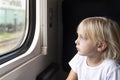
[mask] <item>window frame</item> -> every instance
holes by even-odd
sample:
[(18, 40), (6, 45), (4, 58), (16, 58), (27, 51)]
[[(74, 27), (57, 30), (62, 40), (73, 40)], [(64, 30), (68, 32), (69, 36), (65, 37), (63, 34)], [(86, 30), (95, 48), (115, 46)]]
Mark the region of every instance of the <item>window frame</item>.
[(23, 54), (28, 50), (32, 43), (34, 36), (35, 32), (36, 20), (36, 0), (29, 0), (26, 6), (28, 5), (28, 8), (26, 8), (30, 10), (28, 10), (28, 14), (25, 15), (29, 17), (29, 18), (25, 20), (28, 20), (28, 24), (27, 22), (28, 25), (25, 26), (29, 26), (28, 30), (27, 35), (25, 33), (26, 37), (26, 38), (23, 44), (17, 49), (13, 51), (12, 51), (0, 56), (0, 65), (6, 62), (19, 56)]

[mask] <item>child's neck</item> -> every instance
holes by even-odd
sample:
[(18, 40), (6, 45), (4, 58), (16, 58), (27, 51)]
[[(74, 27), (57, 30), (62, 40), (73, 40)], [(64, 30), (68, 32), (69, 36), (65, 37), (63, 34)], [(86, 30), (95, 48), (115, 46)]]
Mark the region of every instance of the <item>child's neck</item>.
[(100, 65), (103, 61), (104, 60), (100, 57), (96, 57), (92, 58), (88, 57), (87, 58), (86, 62), (88, 66), (94, 67)]

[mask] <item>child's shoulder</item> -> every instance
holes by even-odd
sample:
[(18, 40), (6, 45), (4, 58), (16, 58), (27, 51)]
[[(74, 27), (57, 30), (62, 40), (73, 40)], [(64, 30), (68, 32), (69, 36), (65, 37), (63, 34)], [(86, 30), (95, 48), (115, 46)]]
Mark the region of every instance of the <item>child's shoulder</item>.
[(118, 64), (115, 60), (107, 59), (104, 61), (105, 65), (106, 63), (108, 67), (119, 67), (120, 65), (120, 64)]
[(104, 65), (107, 72), (110, 73), (117, 70), (120, 70), (120, 63), (119, 65), (116, 61), (108, 59), (104, 61)]

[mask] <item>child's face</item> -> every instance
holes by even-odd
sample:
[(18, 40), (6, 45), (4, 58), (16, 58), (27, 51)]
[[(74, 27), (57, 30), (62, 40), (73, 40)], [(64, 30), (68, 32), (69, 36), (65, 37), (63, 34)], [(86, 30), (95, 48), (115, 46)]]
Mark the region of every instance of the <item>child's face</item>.
[(92, 56), (97, 53), (98, 53), (97, 48), (97, 43), (94, 41), (90, 39), (85, 37), (84, 34), (83, 30), (80, 28), (83, 26), (79, 26), (78, 31), (77, 30), (78, 37), (75, 42), (76, 43), (76, 47), (78, 51), (79, 54), (83, 56)]

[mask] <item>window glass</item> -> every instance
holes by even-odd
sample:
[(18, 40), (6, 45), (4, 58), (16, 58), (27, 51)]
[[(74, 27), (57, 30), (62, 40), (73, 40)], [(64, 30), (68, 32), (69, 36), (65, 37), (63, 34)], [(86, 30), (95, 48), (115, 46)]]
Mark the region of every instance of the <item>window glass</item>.
[(14, 50), (18, 48), (22, 45), (24, 38), (27, 27), (26, 29), (26, 0), (0, 0), (0, 55), (2, 55)]

